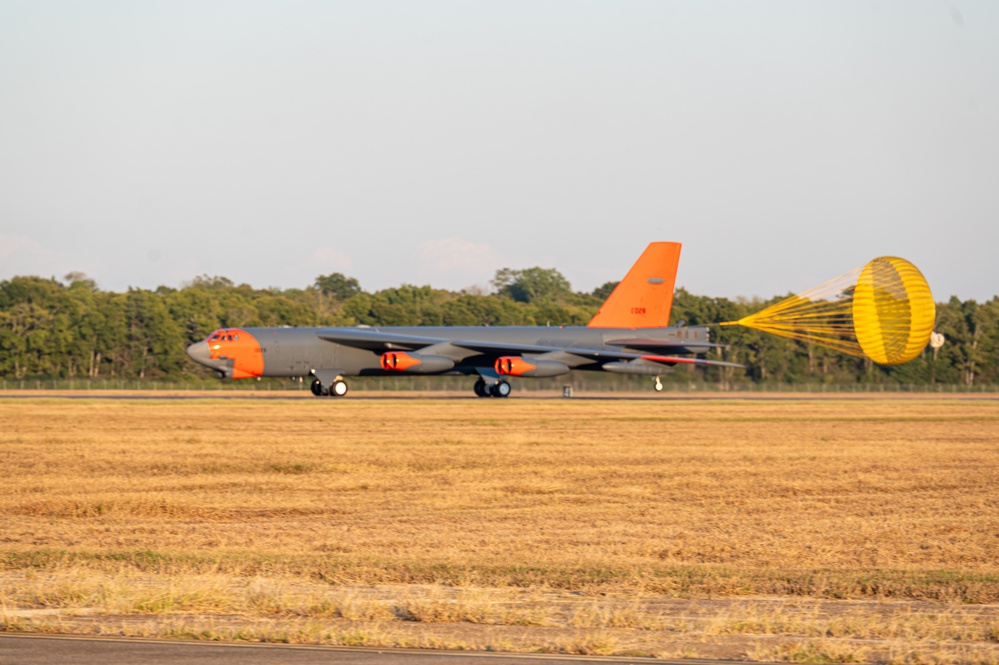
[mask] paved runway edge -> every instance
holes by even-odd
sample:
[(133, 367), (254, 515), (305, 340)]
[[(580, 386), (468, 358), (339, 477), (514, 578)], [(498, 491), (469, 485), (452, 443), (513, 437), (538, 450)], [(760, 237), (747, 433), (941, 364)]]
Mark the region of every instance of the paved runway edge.
[[(954, 393), (932, 392), (732, 392), (618, 393), (597, 392), (589, 393), (577, 393), (571, 398), (565, 398), (559, 393), (538, 391), (529, 393), (515, 393), (510, 399), (517, 401), (633, 401), (656, 402), (727, 401), (790, 402), (873, 400), (925, 401), (930, 400), (959, 401), (999, 401), (999, 392), (964, 392)], [(406, 391), (356, 391), (342, 400), (323, 399), (298, 391), (265, 392), (245, 391), (156, 392), (149, 391), (114, 392), (92, 391), (9, 391), (0, 391), (0, 401), (30, 399), (132, 401), (196, 401), (219, 400), (291, 401), (320, 402), (326, 404), (347, 404), (351, 402), (413, 400), (452, 401), (480, 401), (479, 397), (463, 392), (435, 391), (410, 392)]]
[(660, 659), (644, 657), (517, 653), (477, 651), (425, 650), (418, 649), (297, 644), (293, 645), (269, 643), (171, 640), (167, 639), (0, 632), (0, 661), (29, 665), (54, 662), (111, 665), (139, 662), (155, 656), (155, 662), (165, 665), (188, 663), (211, 663), (215, 665), (260, 665), (272, 663), (289, 663), (296, 665), (331, 663), (342, 665), (417, 665), (433, 661), (457, 665), (468, 663), (487, 663), (491, 665), (523, 665), (533, 663), (548, 665), (587, 663), (670, 665), (729, 665), (740, 661), (705, 659)]

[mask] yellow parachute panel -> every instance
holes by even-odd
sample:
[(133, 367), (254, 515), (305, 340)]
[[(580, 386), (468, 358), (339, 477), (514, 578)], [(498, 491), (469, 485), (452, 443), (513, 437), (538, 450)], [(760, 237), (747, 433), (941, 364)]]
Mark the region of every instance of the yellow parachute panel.
[(811, 289), (786, 299), (757, 313), (723, 325), (739, 325), (822, 346), (853, 355), (868, 358), (880, 364), (900, 364), (917, 357), (928, 343), (935, 319), (935, 306), (929, 286), (917, 268), (906, 260), (895, 257), (880, 257), (859, 268)]
[(929, 286), (917, 268), (908, 261), (895, 257), (882, 257), (869, 262), (860, 273), (853, 296), (853, 319), (857, 340), (866, 356), (881, 364), (898, 364), (906, 362), (918, 356), (927, 344), (935, 321), (935, 305)]

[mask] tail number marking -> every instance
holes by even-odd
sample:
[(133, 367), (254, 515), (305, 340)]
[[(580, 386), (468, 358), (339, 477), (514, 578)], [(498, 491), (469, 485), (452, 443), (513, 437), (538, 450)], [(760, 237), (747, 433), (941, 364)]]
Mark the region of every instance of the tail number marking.
[(646, 312), (646, 308), (644, 307), (632, 307), (630, 311), (631, 311), (631, 314), (640, 314), (644, 315)]

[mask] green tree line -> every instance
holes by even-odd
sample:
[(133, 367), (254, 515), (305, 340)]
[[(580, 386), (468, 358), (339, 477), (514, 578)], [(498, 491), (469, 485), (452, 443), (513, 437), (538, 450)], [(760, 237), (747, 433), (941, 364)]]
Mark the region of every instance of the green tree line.
[[(131, 289), (123, 293), (103, 291), (83, 274), (72, 273), (61, 280), (24, 275), (0, 282), (0, 377), (7, 379), (45, 378), (204, 379), (212, 374), (186, 358), (185, 347), (221, 327), (264, 326), (440, 325), (585, 325), (615, 285), (610, 282), (588, 293), (573, 291), (569, 282), (555, 269), (530, 268), (523, 270), (500, 269), (493, 280), (494, 293), (456, 292), (411, 284), (367, 293), (356, 279), (337, 273), (318, 277), (312, 285), (299, 289), (258, 289), (220, 277), (200, 276), (181, 288)], [(730, 344), (729, 348), (712, 350), (711, 357), (745, 364), (745, 369), (679, 369), (720, 384), (751, 381), (763, 384), (816, 383), (946, 384), (970, 386), (999, 383), (999, 295), (984, 303), (953, 298), (938, 305), (936, 330), (948, 341), (939, 350), (926, 349), (920, 357), (901, 366), (883, 367), (862, 359), (736, 326), (713, 329), (714, 341)], [(718, 298), (692, 294), (681, 288), (676, 291), (672, 319), (694, 325), (736, 320), (786, 297), (779, 295), (769, 300)]]

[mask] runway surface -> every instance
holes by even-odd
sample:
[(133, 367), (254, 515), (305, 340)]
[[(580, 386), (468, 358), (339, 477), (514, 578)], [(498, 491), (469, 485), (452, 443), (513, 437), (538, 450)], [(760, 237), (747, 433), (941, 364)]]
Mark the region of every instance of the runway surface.
[(246, 643), (242, 644), (70, 636), (35, 635), (0, 633), (0, 665), (38, 665), (54, 663), (73, 663), (77, 665), (121, 665), (139, 663), (167, 665), (428, 665), (435, 663), (446, 665), (577, 665), (581, 663), (680, 665), (722, 665), (733, 661), (702, 660), (664, 660), (648, 658), (514, 654), (396, 649), (387, 649)]
[[(212, 400), (316, 400), (333, 404), (356, 401), (389, 401), (402, 400), (477, 401), (481, 399), (469, 393), (437, 392), (355, 392), (343, 398), (317, 398), (303, 391), (274, 393), (269, 392), (201, 391), (188, 394), (143, 392), (34, 392), (9, 391), (0, 393), (0, 400), (39, 399), (167, 401)], [(598, 393), (587, 395), (578, 393), (570, 399), (554, 392), (550, 394), (540, 393), (514, 393), (510, 399), (523, 400), (619, 401), (682, 402), (703, 400), (718, 401), (796, 402), (863, 399), (926, 400), (999, 401), (999, 393), (909, 393), (887, 392), (771, 393), (676, 393), (658, 394), (624, 393), (618, 394)]]

